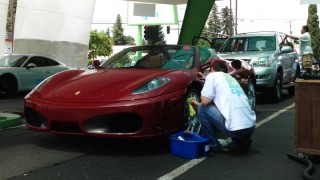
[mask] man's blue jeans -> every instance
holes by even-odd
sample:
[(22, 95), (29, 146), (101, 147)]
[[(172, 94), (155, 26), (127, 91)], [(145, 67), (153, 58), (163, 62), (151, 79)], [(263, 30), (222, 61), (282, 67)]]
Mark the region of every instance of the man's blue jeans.
[(211, 140), (210, 144), (212, 148), (217, 148), (221, 146), (216, 135), (216, 132), (220, 131), (220, 132), (224, 133), (230, 137), (235, 144), (239, 144), (244, 140), (251, 137), (251, 136), (254, 131), (255, 127), (234, 131), (228, 131), (225, 126), (225, 119), (223, 116), (214, 104), (214, 103), (208, 104), (210, 105), (205, 106), (200, 103), (198, 107), (198, 112), (201, 124), (202, 124), (202, 130), (208, 137)]

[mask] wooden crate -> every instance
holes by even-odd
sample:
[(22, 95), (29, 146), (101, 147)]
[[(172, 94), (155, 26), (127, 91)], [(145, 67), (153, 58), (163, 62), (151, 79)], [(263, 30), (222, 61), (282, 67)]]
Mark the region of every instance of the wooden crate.
[(302, 80), (298, 79), (300, 80), (296, 80), (295, 95), (295, 147), (296, 151), (302, 153), (320, 155), (320, 80)]

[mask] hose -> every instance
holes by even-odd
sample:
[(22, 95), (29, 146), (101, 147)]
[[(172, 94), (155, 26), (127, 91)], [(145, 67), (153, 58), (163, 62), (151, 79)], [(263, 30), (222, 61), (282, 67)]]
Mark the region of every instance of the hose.
[(298, 162), (299, 163), (304, 165), (308, 167), (304, 170), (303, 176), (304, 180), (319, 180), (319, 178), (313, 177), (312, 174), (314, 171), (314, 165), (311, 160), (309, 160), (307, 156), (301, 153), (300, 152), (298, 156), (297, 156), (287, 153), (287, 157)]

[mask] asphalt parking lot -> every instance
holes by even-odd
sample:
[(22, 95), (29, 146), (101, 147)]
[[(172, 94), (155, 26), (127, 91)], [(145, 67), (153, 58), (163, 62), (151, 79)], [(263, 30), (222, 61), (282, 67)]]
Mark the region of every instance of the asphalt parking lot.
[[(274, 104), (269, 102), (267, 97), (259, 96), (256, 110), (257, 118), (257, 129), (253, 136), (253, 144), (251, 149), (247, 154), (235, 156), (225, 153), (221, 153), (206, 157), (192, 160), (176, 157), (170, 154), (168, 143), (161, 140), (152, 142), (137, 142), (117, 140), (113, 141), (78, 137), (63, 137), (50, 134), (35, 133), (27, 130), (24, 125), (0, 131), (0, 179), (224, 179), (244, 179), (249, 180), (264, 179), (268, 180), (281, 179), (300, 180), (306, 167), (288, 158), (286, 153), (297, 154), (294, 149), (294, 98), (287, 95), (282, 102)], [(23, 98), (25, 94), (20, 94), (13, 97), (0, 99), (0, 112), (9, 112), (23, 114)], [(310, 156), (315, 166), (314, 177), (320, 177), (320, 159), (316, 156)]]

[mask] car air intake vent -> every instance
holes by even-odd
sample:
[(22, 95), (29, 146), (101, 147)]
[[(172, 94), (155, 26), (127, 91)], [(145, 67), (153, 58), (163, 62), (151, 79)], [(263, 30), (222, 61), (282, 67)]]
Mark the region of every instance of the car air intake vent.
[(225, 59), (231, 61), (240, 60), (247, 61), (245, 62), (250, 63), (251, 59)]
[(87, 120), (85, 123), (85, 129), (87, 132), (94, 133), (101, 133), (99, 134), (108, 133), (133, 133), (139, 131), (142, 127), (143, 123), (141, 118), (137, 114), (131, 113), (118, 113), (116, 114), (110, 114), (99, 116), (97, 116)]

